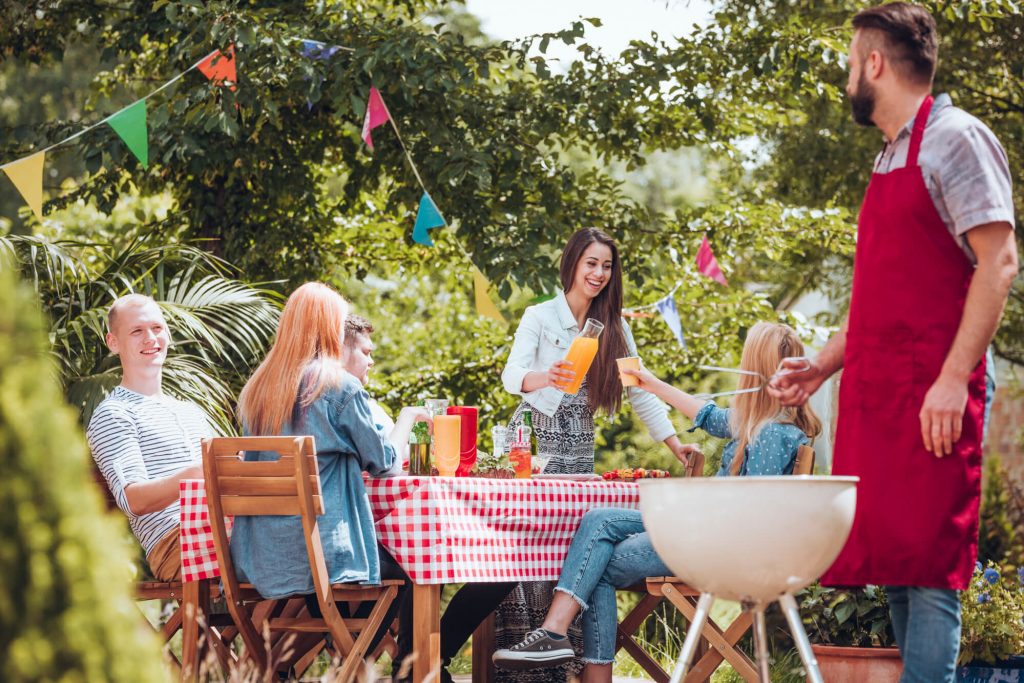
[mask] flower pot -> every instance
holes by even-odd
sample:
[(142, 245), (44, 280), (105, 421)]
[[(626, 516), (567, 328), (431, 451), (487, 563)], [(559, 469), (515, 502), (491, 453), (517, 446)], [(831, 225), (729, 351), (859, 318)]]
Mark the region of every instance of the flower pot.
[(830, 683), (862, 683), (866, 681), (873, 683), (898, 683), (903, 667), (898, 648), (848, 647), (821, 645), (811, 645), (816, 657), (824, 680)]

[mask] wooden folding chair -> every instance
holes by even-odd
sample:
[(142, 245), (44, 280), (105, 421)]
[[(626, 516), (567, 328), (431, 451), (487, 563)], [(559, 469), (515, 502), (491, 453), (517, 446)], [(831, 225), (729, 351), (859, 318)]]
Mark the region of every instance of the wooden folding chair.
[[(668, 683), (670, 677), (636, 640), (635, 635), (644, 622), (663, 600), (667, 600), (692, 623), (700, 593), (676, 577), (650, 577), (646, 582), (628, 589), (642, 594), (640, 601), (620, 623), (617, 629), (616, 651), (623, 649), (658, 683)], [(744, 610), (724, 631), (709, 618), (702, 632), (702, 640), (696, 656), (696, 663), (684, 678), (684, 683), (702, 683), (710, 680), (711, 675), (725, 660), (749, 683), (760, 681), (755, 665), (745, 653), (738, 649), (737, 644), (752, 625), (752, 616)], [(793, 475), (812, 474), (815, 458), (814, 448), (805, 445), (798, 448)], [(687, 476), (701, 476), (703, 469), (703, 456), (699, 456), (699, 464), (693, 463), (686, 468)]]
[[(313, 438), (307, 437), (253, 437), (208, 439), (203, 442), (203, 457), (210, 518), (228, 609), (245, 643), (246, 653), (263, 672), (271, 666), (262, 636), (245, 605), (250, 599), (252, 585), (238, 582), (231, 557), (224, 516), (300, 515), (315, 592), (323, 618), (307, 616), (269, 617), (265, 623), (270, 632), (329, 635), (343, 660), (337, 680), (347, 682), (356, 679), (370, 643), (396, 596), (402, 581), (386, 580), (375, 586), (330, 583), (316, 516), (325, 514)], [(372, 610), (366, 619), (342, 618), (336, 604), (337, 600), (355, 603), (373, 602)], [(240, 455), (253, 451), (277, 452), (281, 457), (275, 461), (245, 461)]]

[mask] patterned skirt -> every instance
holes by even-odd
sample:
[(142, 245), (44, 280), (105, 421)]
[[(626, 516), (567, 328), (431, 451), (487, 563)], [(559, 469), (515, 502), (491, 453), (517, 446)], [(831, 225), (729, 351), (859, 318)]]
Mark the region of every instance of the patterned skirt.
[[(550, 417), (533, 409), (533, 425), (537, 435), (538, 453), (550, 457), (544, 473), (592, 473), (594, 469), (595, 430), (593, 416), (588, 403), (586, 381), (575, 396), (565, 395), (554, 416)], [(496, 648), (507, 648), (521, 641), (528, 632), (540, 627), (551, 603), (555, 582), (525, 582), (518, 585), (496, 611)], [(561, 666), (520, 672), (497, 671), (497, 683), (563, 683), (578, 676), (584, 666), (577, 658)], [(516, 429), (522, 422), (522, 410), (529, 405), (521, 402), (508, 425), (507, 453)], [(570, 642), (578, 654), (582, 653), (582, 634), (578, 618), (569, 629)]]

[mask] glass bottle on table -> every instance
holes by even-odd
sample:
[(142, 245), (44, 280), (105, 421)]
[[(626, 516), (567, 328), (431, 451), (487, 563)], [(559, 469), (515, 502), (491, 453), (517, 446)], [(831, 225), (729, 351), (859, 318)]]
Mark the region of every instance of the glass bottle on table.
[(532, 409), (528, 408), (524, 408), (522, 412), (522, 426), (529, 429), (528, 433), (531, 456), (538, 456), (537, 437), (533, 426), (532, 417)]
[(409, 475), (414, 476), (430, 476), (431, 472), (431, 440), (428, 423), (422, 421), (414, 424), (409, 439)]
[(569, 370), (575, 373), (573, 379), (568, 382), (563, 389), (566, 394), (574, 395), (578, 392), (587, 373), (598, 351), (598, 339), (604, 328), (604, 324), (594, 319), (587, 318), (582, 330), (573, 340), (564, 360), (572, 365)]

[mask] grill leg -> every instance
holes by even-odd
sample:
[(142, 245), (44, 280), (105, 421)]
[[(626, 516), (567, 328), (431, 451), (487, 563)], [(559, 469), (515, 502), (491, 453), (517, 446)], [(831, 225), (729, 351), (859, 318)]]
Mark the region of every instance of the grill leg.
[[(770, 683), (770, 657), (768, 647), (766, 625), (765, 610), (763, 604), (752, 607), (754, 624), (754, 642), (759, 675), (762, 683)], [(747, 605), (743, 608), (748, 609)]]
[(779, 601), (787, 620), (810, 683), (823, 683), (823, 679), (807, 635), (802, 623), (796, 601), (791, 594), (787, 593), (780, 596)]
[(702, 593), (697, 603), (695, 615), (687, 632), (679, 658), (670, 679), (670, 683), (680, 683), (688, 668), (696, 650), (701, 637), (702, 631), (707, 621), (710, 609), (715, 599), (711, 593)]

